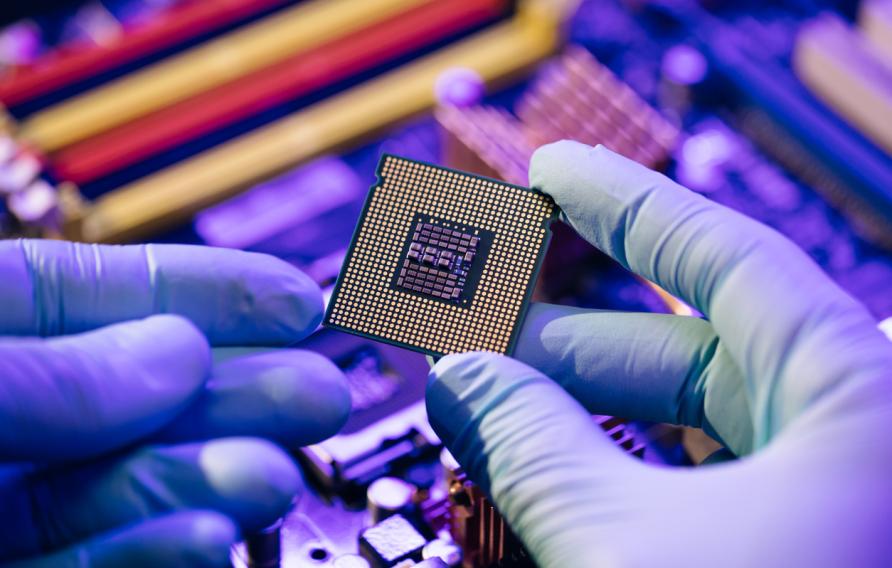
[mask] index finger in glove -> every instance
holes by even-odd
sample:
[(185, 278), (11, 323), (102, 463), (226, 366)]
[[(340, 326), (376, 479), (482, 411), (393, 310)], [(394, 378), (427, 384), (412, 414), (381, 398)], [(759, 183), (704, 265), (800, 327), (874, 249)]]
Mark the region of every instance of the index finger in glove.
[[(748, 218), (697, 195), (657, 173), (600, 146), (594, 148), (566, 140), (540, 148), (531, 159), (530, 182), (554, 198), (574, 228), (589, 241), (636, 273), (655, 282), (686, 300), (706, 314), (743, 372), (754, 408), (757, 446), (762, 444), (813, 401), (844, 380), (879, 378), (892, 366), (892, 351), (866, 310), (836, 286), (798, 247), (776, 232)], [(793, 375), (807, 380), (790, 380)]]
[(7, 310), (0, 324), (0, 335), (56, 335), (78, 333), (114, 323), (165, 313), (182, 315), (194, 323), (214, 345), (281, 345), (295, 342), (312, 332), (321, 321), (323, 306), (320, 290), (306, 275), (283, 261), (267, 255), (234, 250), (182, 245), (145, 245), (119, 246), (82, 244), (56, 241), (18, 240), (0, 242), (0, 304)]
[[(343, 372), (330, 360), (309, 350), (253, 348), (234, 357), (215, 361), (205, 389), (189, 407), (151, 439), (167, 443), (235, 436), (263, 437), (293, 449), (321, 441), (337, 433), (347, 420), (351, 407), (349, 386)], [(228, 349), (215, 349), (215, 355)]]

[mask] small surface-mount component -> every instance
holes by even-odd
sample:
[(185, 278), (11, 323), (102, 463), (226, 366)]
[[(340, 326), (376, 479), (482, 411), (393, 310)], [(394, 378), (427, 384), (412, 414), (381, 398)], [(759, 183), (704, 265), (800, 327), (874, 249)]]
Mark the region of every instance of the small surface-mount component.
[(279, 568), (281, 560), (281, 531), (282, 521), (280, 518), (275, 524), (255, 533), (247, 535), (245, 542), (245, 548), (249, 564), (253, 568)]
[(550, 224), (558, 211), (551, 198), (536, 190), (385, 154), (379, 164), (378, 183), (371, 190), (324, 320), (326, 326), (436, 356), (471, 351), (511, 352), (550, 236)]
[(367, 498), (369, 514), (373, 522), (380, 522), (387, 518), (396, 514), (409, 514), (413, 506), (413, 500), (417, 492), (417, 488), (401, 479), (393, 477), (382, 477), (371, 483), (367, 491)]
[(492, 242), (492, 232), (468, 227), (461, 227), (457, 224), (438, 220), (426, 215), (418, 214), (415, 219), (407, 241), (404, 255), (398, 265), (393, 284), (395, 289), (415, 293), (425, 297), (461, 306), (469, 306), (484, 263), (483, 259)]
[(391, 567), (407, 560), (418, 561), (422, 560), (422, 550), (428, 540), (402, 515), (394, 515), (375, 525), (365, 530), (360, 536), (359, 546), (361, 555), (375, 568)]

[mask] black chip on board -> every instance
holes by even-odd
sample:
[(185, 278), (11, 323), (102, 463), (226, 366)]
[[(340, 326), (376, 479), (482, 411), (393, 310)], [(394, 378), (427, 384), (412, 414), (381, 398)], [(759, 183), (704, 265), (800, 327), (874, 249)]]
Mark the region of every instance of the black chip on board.
[[(471, 305), (475, 288), (480, 279), (486, 256), (493, 239), (491, 232), (418, 213), (414, 217), (400, 261), (395, 272), (392, 285), (396, 290), (413, 293), (419, 293), (413, 284), (418, 281), (422, 288), (421, 294), (431, 299), (467, 308)], [(463, 254), (458, 252), (460, 242), (466, 244), (468, 250)], [(442, 234), (451, 235), (448, 241), (439, 240)], [(419, 258), (417, 251), (424, 250), (424, 256)], [(453, 283), (448, 288), (444, 285), (448, 282)]]

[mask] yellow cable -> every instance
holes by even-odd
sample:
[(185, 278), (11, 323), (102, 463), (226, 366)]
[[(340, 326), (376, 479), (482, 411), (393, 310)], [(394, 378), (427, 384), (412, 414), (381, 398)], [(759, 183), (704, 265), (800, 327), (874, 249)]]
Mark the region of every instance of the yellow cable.
[(52, 152), (229, 82), (340, 37), (353, 33), (361, 33), (362, 29), (418, 5), (437, 0), (309, 0), (230, 33), (37, 113), (23, 122), (20, 131), (21, 137), (47, 152)]

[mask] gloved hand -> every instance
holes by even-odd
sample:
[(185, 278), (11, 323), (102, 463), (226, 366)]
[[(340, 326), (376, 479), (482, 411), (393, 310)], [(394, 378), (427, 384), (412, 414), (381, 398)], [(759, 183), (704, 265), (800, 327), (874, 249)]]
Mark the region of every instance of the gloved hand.
[[(831, 282), (807, 256), (776, 232), (688, 191), (664, 177), (607, 150), (562, 141), (539, 149), (531, 162), (530, 183), (553, 196), (571, 224), (583, 237), (631, 270), (655, 282), (699, 309), (709, 321), (669, 315), (613, 313), (544, 305), (532, 306), (516, 350), (519, 361), (491, 354), (464, 354), (444, 358), (433, 368), (426, 398), (433, 426), (472, 479), (483, 486), (541, 566), (888, 566), (892, 560), (892, 483), (888, 480), (892, 466), (892, 346), (865, 309)], [(692, 469), (658, 468), (633, 459), (616, 448), (591, 422), (589, 412), (704, 427), (742, 458), (734, 461)]]
[[(292, 448), (320, 440), (339, 430), (351, 405), (344, 377), (334, 364), (319, 355), (299, 350), (258, 350), (256, 346), (285, 346), (309, 334), (321, 320), (322, 300), (316, 285), (288, 264), (268, 256), (228, 250), (168, 245), (117, 247), (23, 240), (0, 242), (0, 307), (0, 383), (0, 565), (24, 568), (76, 566), (80, 568), (202, 566), (228, 566), (229, 548), (241, 531), (265, 527), (286, 511), (301, 483), (295, 464), (275, 442)], [(255, 346), (226, 354), (219, 346)]]

